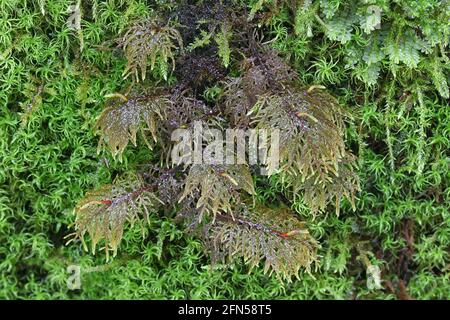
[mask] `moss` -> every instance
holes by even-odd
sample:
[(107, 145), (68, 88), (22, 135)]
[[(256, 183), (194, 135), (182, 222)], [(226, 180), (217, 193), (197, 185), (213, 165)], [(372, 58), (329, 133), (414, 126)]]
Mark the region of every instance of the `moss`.
[[(450, 195), (448, 169), (450, 161), (448, 90), (448, 9), (439, 1), (417, 1), (411, 4), (389, 1), (376, 1), (382, 10), (381, 29), (371, 27), (367, 7), (355, 0), (338, 6), (336, 1), (314, 1), (310, 7), (292, 7), (289, 1), (260, 1), (242, 1), (256, 19), (264, 19), (259, 32), (295, 67), (301, 82), (324, 85), (354, 115), (355, 121), (345, 130), (346, 144), (358, 158), (361, 191), (355, 201), (355, 213), (348, 202), (342, 202), (339, 218), (332, 213), (312, 217), (304, 198), (298, 196), (291, 208), (307, 221), (309, 232), (322, 244), (317, 254), (323, 258), (313, 276), (301, 271), (299, 280), (284, 284), (264, 274), (262, 265), (247, 275), (248, 267), (239, 260), (230, 265), (217, 265), (212, 269), (199, 241), (186, 235), (166, 216), (152, 216), (143, 239), (139, 225), (127, 229), (116, 258), (106, 264), (104, 255), (85, 254), (80, 243), (66, 246), (64, 236), (71, 232), (72, 209), (86, 191), (110, 182), (119, 174), (135, 170), (154, 155), (147, 148), (129, 148), (124, 151), (122, 163), (116, 162), (109, 153), (96, 154), (98, 140), (92, 129), (107, 94), (123, 91), (133, 80), (121, 77), (128, 62), (110, 42), (141, 18), (153, 16), (157, 7), (172, 11), (176, 1), (83, 1), (81, 29), (84, 45), (81, 52), (79, 32), (68, 29), (66, 9), (73, 2), (64, 0), (30, 1), (3, 1), (0, 6), (0, 207), (0, 297), (33, 299), (162, 299), (179, 298), (202, 299), (224, 298), (229, 299), (394, 299), (399, 298), (448, 299), (450, 292), (448, 277), (450, 226), (448, 204)], [(260, 201), (284, 201), (285, 188), (278, 178), (256, 181), (256, 198)], [(68, 265), (81, 266), (81, 290), (68, 290)], [(380, 267), (382, 288), (367, 288), (368, 265)], [(156, 69), (146, 80), (152, 83), (163, 78)], [(231, 51), (231, 67), (242, 53)], [(176, 71), (167, 81), (182, 81)]]

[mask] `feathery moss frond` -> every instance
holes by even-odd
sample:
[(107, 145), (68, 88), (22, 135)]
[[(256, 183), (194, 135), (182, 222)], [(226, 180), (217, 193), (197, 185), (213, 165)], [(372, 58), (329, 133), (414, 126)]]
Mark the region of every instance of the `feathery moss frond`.
[(111, 249), (116, 256), (118, 247), (123, 235), (124, 226), (126, 222), (133, 223), (149, 216), (150, 212), (160, 201), (153, 192), (152, 187), (144, 183), (138, 176), (131, 174), (116, 180), (113, 184), (103, 186), (93, 191), (88, 192), (84, 198), (78, 203), (75, 209), (76, 219), (75, 223), (76, 237), (83, 240), (86, 233), (90, 235), (92, 252), (95, 253), (96, 245), (104, 239), (106, 255)]
[(145, 134), (143, 124), (145, 124), (150, 132), (154, 141), (157, 141), (158, 119), (163, 119), (165, 110), (171, 103), (168, 97), (157, 91), (155, 91), (150, 94), (144, 95), (134, 95), (128, 98), (121, 95), (115, 95), (108, 101), (107, 106), (101, 114), (95, 125), (95, 129), (99, 132), (101, 136), (98, 148), (99, 151), (106, 145), (114, 157), (118, 156), (120, 161), (123, 152), (130, 141), (136, 146), (136, 135), (140, 130), (145, 138)]
[(276, 128), (280, 129), (280, 158), (283, 163), (281, 170), (307, 177), (317, 172), (321, 175), (335, 170), (337, 162), (345, 153), (345, 147), (343, 139), (343, 121), (342, 116), (343, 112), (335, 102), (334, 98), (327, 94), (316, 90), (309, 92), (304, 88), (292, 86), (287, 88), (282, 93), (262, 95), (252, 109), (253, 121), (257, 127), (263, 129)]
[(303, 199), (313, 213), (324, 211), (327, 205), (332, 204), (335, 206), (336, 214), (339, 215), (340, 211), (340, 205), (343, 198), (347, 199), (355, 211), (355, 201), (356, 195), (360, 190), (360, 185), (359, 178), (355, 172), (356, 163), (355, 158), (352, 154), (348, 153), (345, 158), (338, 160), (336, 172), (329, 173), (327, 177), (321, 176), (316, 172), (307, 177), (289, 174), (286, 172), (280, 172), (279, 177), (286, 187), (292, 188), (294, 198), (303, 196)]
[(229, 45), (232, 35), (232, 33), (229, 26), (226, 24), (221, 24), (220, 31), (216, 36), (215, 40), (218, 46), (218, 54), (219, 56), (222, 60), (223, 65), (227, 68), (229, 66), (230, 62), (231, 53), (230, 44)]
[(193, 164), (186, 179), (185, 189), (180, 201), (190, 195), (192, 196), (198, 193), (198, 197), (196, 207), (199, 211), (199, 220), (200, 222), (205, 212), (215, 218), (219, 212), (224, 212), (232, 214), (234, 205), (239, 204), (239, 191), (243, 190), (252, 195), (255, 194), (252, 178), (249, 169), (246, 165), (207, 165)]
[[(285, 88), (284, 93), (262, 95), (252, 110), (257, 128), (267, 129), (274, 128), (280, 129), (279, 160), (281, 165), (279, 170), (281, 177), (289, 184), (294, 186), (294, 192), (304, 190), (306, 201), (315, 213), (318, 209), (323, 210), (331, 198), (336, 197), (335, 202), (338, 206), (342, 195), (354, 200), (354, 193), (359, 190), (359, 182), (352, 170), (354, 166), (354, 157), (345, 148), (343, 137), (344, 119), (345, 113), (339, 106), (334, 98), (325, 92), (312, 87), (308, 89), (291, 86)], [(268, 172), (272, 174), (277, 172)]]
[(132, 75), (138, 83), (140, 78), (145, 81), (147, 69), (148, 61), (150, 59), (150, 69), (153, 70), (158, 65), (164, 78), (167, 79), (169, 67), (169, 61), (172, 66), (172, 71), (175, 67), (175, 61), (173, 51), (179, 48), (183, 49), (183, 42), (180, 34), (177, 29), (169, 26), (161, 26), (153, 19), (136, 22), (119, 41), (119, 46), (124, 50), (128, 63), (123, 73), (125, 78)]
[[(340, 204), (340, 197), (344, 195), (350, 199), (354, 199), (354, 194), (359, 188), (359, 183), (352, 171), (354, 166), (354, 157), (346, 150), (343, 138), (344, 132), (344, 119), (349, 116), (339, 105), (337, 101), (320, 86), (302, 87), (296, 83), (297, 74), (271, 49), (244, 61), (244, 76), (230, 79), (225, 83), (224, 98), (224, 113), (234, 125), (246, 127), (254, 126), (258, 129), (266, 129), (269, 133), (273, 129), (280, 129), (279, 156), (281, 165), (278, 171), (268, 171), (269, 176), (279, 172), (283, 180), (293, 186), (295, 191), (305, 191), (305, 197), (313, 212), (324, 209), (331, 198), (337, 197), (335, 203)], [(339, 168), (341, 161), (350, 164), (347, 178), (340, 177)], [(267, 162), (268, 169), (277, 167)]]
[(282, 59), (278, 56), (274, 50), (263, 48), (263, 52), (257, 52), (256, 56), (252, 56), (242, 62), (243, 74), (241, 77), (229, 78), (224, 83), (225, 86), (223, 94), (224, 108), (223, 112), (229, 118), (232, 125), (240, 127), (248, 127), (250, 119), (248, 113), (257, 101), (261, 95), (266, 94), (272, 88), (276, 89), (283, 86), (283, 84), (296, 79), (297, 75), (293, 69)]
[(298, 272), (302, 266), (309, 272), (313, 263), (317, 260), (316, 252), (319, 244), (311, 236), (303, 223), (296, 218), (289, 209), (272, 209), (265, 207), (257, 207), (252, 210), (243, 209), (241, 214), (235, 214), (234, 218), (228, 215), (217, 214), (217, 222), (209, 225), (205, 234), (207, 247), (211, 250), (214, 261), (232, 260), (237, 257), (242, 257), (245, 263), (250, 266), (250, 270), (256, 266), (264, 260), (264, 272), (274, 273), (281, 279), (290, 281), (293, 276), (299, 277)]

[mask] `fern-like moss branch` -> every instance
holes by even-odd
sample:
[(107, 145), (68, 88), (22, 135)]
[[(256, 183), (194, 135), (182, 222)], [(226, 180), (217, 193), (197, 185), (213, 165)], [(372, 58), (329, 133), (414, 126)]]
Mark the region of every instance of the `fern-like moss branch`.
[(128, 62), (123, 74), (125, 78), (132, 75), (138, 83), (140, 78), (145, 81), (147, 69), (149, 59), (151, 71), (158, 65), (164, 78), (167, 79), (170, 62), (173, 71), (175, 67), (175, 61), (173, 51), (179, 48), (183, 49), (183, 42), (180, 34), (177, 29), (169, 26), (161, 26), (153, 19), (136, 22), (119, 41), (119, 46), (123, 49)]
[(217, 215), (217, 222), (209, 226), (205, 235), (207, 245), (211, 250), (215, 262), (242, 256), (245, 263), (250, 266), (250, 270), (256, 266), (264, 260), (264, 272), (275, 273), (280, 279), (289, 280), (295, 275), (298, 279), (300, 267), (304, 267), (309, 272), (312, 264), (316, 261), (318, 244), (310, 235), (302, 222), (295, 218), (293, 214), (287, 209), (272, 209), (264, 207), (257, 207), (251, 210), (243, 209), (240, 214), (235, 214), (234, 218), (228, 215)]
[(96, 123), (95, 128), (100, 134), (99, 151), (106, 145), (114, 157), (118, 156), (120, 161), (123, 152), (130, 141), (136, 146), (136, 140), (137, 132), (141, 131), (145, 139), (145, 129), (143, 123), (149, 131), (154, 141), (158, 139), (157, 131), (158, 129), (158, 120), (164, 118), (165, 109), (169, 107), (171, 103), (168, 97), (156, 91), (146, 95), (138, 95), (127, 98), (124, 102), (124, 97), (114, 97), (107, 102), (107, 107), (104, 109)]
[(105, 243), (105, 249), (107, 257), (111, 249), (116, 256), (117, 249), (123, 235), (124, 224), (127, 222), (133, 223), (149, 216), (150, 212), (158, 203), (162, 203), (153, 192), (153, 187), (146, 184), (135, 175), (128, 175), (117, 180), (112, 184), (103, 186), (98, 189), (88, 192), (84, 198), (78, 203), (75, 209), (76, 219), (75, 223), (76, 237), (81, 239), (86, 249), (88, 249), (83, 239), (85, 234), (88, 233), (91, 239), (91, 249), (94, 254), (97, 244), (103, 239)]

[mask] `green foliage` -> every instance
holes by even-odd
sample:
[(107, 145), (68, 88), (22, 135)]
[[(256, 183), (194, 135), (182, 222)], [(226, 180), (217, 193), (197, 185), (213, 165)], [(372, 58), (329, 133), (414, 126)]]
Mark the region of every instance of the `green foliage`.
[[(184, 36), (183, 29), (195, 30), (177, 10), (185, 1), (81, 1), (81, 28), (84, 44), (82, 52), (79, 33), (67, 27), (67, 9), (73, 2), (64, 0), (28, 1), (0, 1), (0, 172), (0, 297), (10, 299), (298, 299), (446, 299), (450, 296), (449, 277), (449, 186), (450, 112), (448, 107), (449, 69), (448, 59), (449, 11), (446, 1), (254, 1), (240, 1), (250, 9), (259, 2), (250, 22), (266, 45), (275, 49), (297, 72), (301, 88), (308, 88), (311, 84), (322, 85), (355, 117), (343, 131), (347, 150), (358, 156), (356, 172), (361, 181), (361, 191), (355, 199), (355, 212), (346, 200), (340, 204), (340, 215), (324, 214), (312, 216), (303, 191), (296, 198), (279, 176), (254, 177), (255, 201), (271, 207), (290, 206), (294, 212), (287, 219), (300, 215), (312, 237), (318, 241), (316, 270), (311, 275), (300, 270), (298, 279), (289, 283), (265, 275), (263, 265), (257, 264), (248, 275), (249, 266), (239, 259), (209, 267), (210, 260), (203, 250), (203, 242), (185, 235), (179, 225), (173, 223), (172, 210), (148, 215), (148, 226), (127, 226), (116, 257), (106, 265), (104, 256), (85, 253), (77, 241), (66, 247), (64, 237), (72, 231), (67, 227), (75, 221), (70, 211), (88, 190), (96, 190), (124, 173), (143, 171), (140, 164), (161, 159), (157, 144), (151, 151), (146, 148), (125, 149), (119, 164), (107, 152), (99, 158), (96, 154), (98, 139), (91, 134), (106, 94), (125, 91), (132, 77), (122, 78), (128, 60), (115, 48), (114, 41), (137, 21), (158, 16), (165, 22), (164, 10), (176, 12), (173, 25)], [(214, 38), (210, 42), (195, 49), (196, 61), (205, 72), (197, 74), (195, 64), (179, 62), (169, 82), (187, 83), (190, 73), (177, 71), (190, 70), (197, 87), (180, 98), (191, 109), (180, 115), (181, 106), (167, 110), (178, 126), (205, 116), (204, 106), (220, 104), (222, 117), (232, 120), (234, 104), (231, 98), (243, 92), (232, 88), (227, 96), (227, 83), (216, 83), (223, 75), (213, 61), (218, 51)], [(254, 61), (254, 54), (245, 49), (247, 42), (242, 38), (245, 22), (233, 25), (229, 71), (230, 83), (240, 83)], [(80, 265), (82, 272), (82, 289), (73, 291), (67, 288), (67, 265)], [(369, 265), (379, 267), (381, 288), (369, 288), (366, 281), (373, 270)], [(152, 77), (147, 76), (145, 85), (158, 86), (153, 79), (163, 78), (158, 57)], [(249, 126), (246, 116), (256, 101), (243, 103), (240, 128)], [(169, 203), (195, 209), (195, 198), (188, 197), (179, 204), (177, 198)], [(245, 12), (233, 1), (222, 1), (231, 12)], [(369, 5), (377, 5), (382, 9), (380, 29), (376, 28), (379, 20)], [(201, 35), (198, 31), (193, 37), (183, 38), (186, 46)], [(185, 173), (176, 174), (179, 196), (184, 190), (178, 183)], [(258, 218), (254, 222), (280, 230)], [(249, 256), (248, 252), (240, 250), (235, 256)], [(226, 222), (233, 231), (236, 225), (227, 218)], [(257, 232), (245, 226), (240, 232)], [(282, 242), (285, 238), (262, 237)], [(163, 201), (162, 190), (158, 188), (158, 197)], [(218, 1), (201, 1), (208, 6)], [(168, 57), (167, 76), (172, 61)], [(211, 97), (200, 104), (203, 95)], [(305, 230), (302, 224), (292, 228)], [(257, 214), (249, 204), (248, 211)]]
[(243, 76), (227, 79), (223, 93), (224, 113), (231, 120), (231, 124), (240, 127), (248, 127), (250, 123), (249, 113), (257, 102), (260, 96), (268, 92), (269, 88), (278, 89), (281, 83), (289, 82), (290, 80), (294, 80), (296, 76), (292, 69), (277, 55), (275, 51), (266, 49), (265, 52), (259, 53), (258, 56), (245, 59), (243, 63)]
[(221, 59), (224, 66), (227, 67), (229, 66), (231, 53), (229, 42), (232, 35), (231, 31), (230, 31), (228, 26), (222, 23), (221, 28), (219, 34), (217, 35), (215, 40), (216, 40), (218, 47), (218, 54)]
[(164, 117), (163, 115), (171, 100), (157, 92), (148, 94), (142, 95), (132, 96), (128, 98), (122, 95), (113, 95), (106, 108), (105, 108), (95, 124), (95, 129), (99, 131), (101, 135), (99, 143), (99, 151), (106, 143), (113, 157), (119, 156), (119, 160), (130, 140), (136, 147), (137, 132), (140, 131), (145, 139), (146, 134), (143, 128), (142, 123), (146, 125), (148, 130), (155, 141), (157, 140), (157, 122)]
[(234, 219), (221, 215), (216, 217), (220, 222), (209, 227), (207, 238), (207, 245), (212, 248), (213, 256), (213, 261), (221, 261), (225, 263), (227, 257), (229, 263), (236, 256), (241, 256), (246, 264), (252, 269), (264, 259), (264, 272), (275, 272), (277, 276), (289, 280), (295, 275), (299, 280), (299, 267), (305, 267), (309, 273), (311, 265), (316, 259), (317, 242), (312, 238), (304, 227), (302, 222), (298, 221), (287, 209), (273, 209), (262, 207), (257, 207), (251, 211), (242, 209), (242, 215), (236, 215)]
[[(358, 189), (358, 180), (352, 169), (353, 158), (345, 153), (345, 147), (342, 139), (343, 121), (339, 109), (331, 96), (321, 93), (314, 93), (314, 86), (306, 90), (293, 84), (297, 77), (294, 71), (272, 50), (265, 49), (256, 42), (253, 31), (242, 37), (250, 43), (247, 51), (254, 54), (242, 62), (244, 73), (241, 79), (227, 81), (227, 88), (224, 96), (226, 109), (222, 114), (220, 107), (202, 108), (202, 120), (207, 120), (210, 125), (221, 128), (226, 124), (228, 115), (234, 124), (237, 117), (245, 118), (242, 123), (260, 129), (281, 129), (281, 147), (280, 151), (282, 179), (291, 184), (295, 195), (305, 190), (304, 197), (314, 213), (319, 209), (323, 211), (332, 198), (339, 207), (341, 197), (345, 196), (354, 200), (354, 194)], [(220, 163), (208, 164), (215, 159), (209, 159), (204, 149), (203, 160), (206, 164), (199, 165), (194, 162), (185, 178), (179, 183), (184, 186), (184, 192), (178, 200), (181, 208), (172, 205), (180, 219), (186, 218), (190, 221), (189, 228), (201, 225), (204, 219), (211, 225), (210, 233), (220, 233), (220, 229), (227, 229), (228, 225), (215, 221), (217, 217), (234, 221), (236, 212), (244, 202), (240, 190), (255, 195), (251, 171), (247, 165), (224, 165)], [(101, 133), (100, 147), (106, 142), (112, 151), (113, 157), (122, 154), (130, 139), (136, 146), (136, 135), (141, 123), (146, 123), (155, 141), (157, 141), (157, 119), (166, 134), (177, 128), (174, 124), (181, 124), (180, 128), (195, 128), (195, 108), (199, 103), (185, 92), (180, 94), (177, 88), (168, 87), (167, 91), (173, 91), (171, 99), (161, 91), (151, 95), (141, 94), (134, 99), (118, 95), (121, 101), (105, 109), (96, 124)], [(315, 258), (311, 247), (301, 245), (304, 238), (297, 243), (297, 250), (288, 242), (272, 238), (273, 233), (254, 233), (257, 242), (262, 244), (267, 241), (267, 245), (255, 248), (257, 252), (253, 258), (244, 256), (244, 260), (251, 259), (252, 268), (259, 262), (261, 255), (266, 261), (266, 271), (271, 267), (280, 278), (288, 279), (298, 273), (300, 266), (308, 267)], [(82, 200), (78, 207), (79, 217), (93, 222), (88, 228), (94, 243), (104, 236), (115, 252), (121, 236), (125, 217), (114, 226), (118, 231), (110, 232), (109, 227), (110, 212), (106, 212), (101, 219), (92, 219), (91, 209), (84, 213), (85, 201), (91, 204), (92, 197), (89, 193), (86, 200)], [(230, 52), (227, 31), (222, 23), (221, 36), (217, 38), (219, 56), (228, 67)], [(226, 248), (236, 247), (236, 242), (246, 244), (253, 233), (236, 232), (236, 236), (221, 236), (221, 244)], [(178, 188), (163, 191), (172, 199), (177, 198)], [(274, 175), (275, 165), (268, 160), (268, 175)], [(162, 164), (167, 158), (167, 148), (163, 147), (160, 157)], [(262, 210), (257, 212), (264, 224), (269, 216)], [(167, 136), (161, 132), (162, 146), (167, 145)], [(233, 112), (233, 108), (244, 108), (251, 112)], [(94, 204), (109, 200), (98, 200), (94, 192)], [(169, 174), (171, 181), (177, 183), (177, 179)], [(194, 40), (194, 47), (198, 49), (198, 40)], [(250, 113), (256, 113), (251, 122)], [(283, 239), (283, 233), (274, 235)], [(256, 212), (252, 219), (257, 223)], [(187, 87), (194, 92), (195, 86)], [(270, 150), (274, 155), (279, 150)], [(297, 181), (301, 181), (304, 185), (299, 186)], [(233, 90), (242, 93), (237, 96)], [(206, 233), (202, 238), (210, 238)], [(249, 31), (252, 26), (247, 24)], [(187, 155), (181, 155), (182, 160)], [(192, 164), (192, 160), (185, 166)]]
[(150, 66), (152, 72), (157, 66), (164, 79), (167, 80), (169, 69), (169, 62), (174, 70), (175, 66), (175, 59), (172, 51), (179, 48), (183, 49), (183, 42), (180, 34), (177, 29), (167, 26), (160, 26), (155, 20), (146, 20), (137, 22), (129, 29), (119, 41), (119, 46), (123, 49), (128, 62), (123, 74), (126, 77), (133, 75), (134, 79), (139, 82), (139, 79), (145, 80), (147, 70), (148, 60), (150, 60)]
[(233, 214), (235, 204), (239, 202), (239, 194), (235, 191), (243, 190), (250, 194), (255, 193), (251, 174), (248, 167), (244, 165), (198, 165), (194, 164), (190, 169), (185, 184), (185, 189), (179, 201), (182, 201), (187, 195), (194, 195), (198, 192), (199, 196), (196, 202), (196, 208), (199, 212), (198, 220), (201, 221), (204, 213), (211, 215), (215, 218), (218, 212)]
[(448, 44), (450, 29), (448, 23), (450, 16), (450, 10), (446, 1), (417, 1), (413, 3), (406, 3), (395, 1), (375, 1), (371, 2), (355, 0), (346, 2), (334, 1), (305, 1), (303, 6), (298, 6), (295, 17), (295, 28), (297, 36), (306, 36), (311, 37), (315, 34), (323, 32), (328, 39), (337, 43), (340, 47), (340, 58), (345, 61), (345, 69), (354, 70), (357, 79), (363, 81), (366, 85), (373, 86), (381, 81), (384, 74), (389, 73), (395, 76), (402, 72), (409, 73), (405, 80), (414, 80), (414, 75), (421, 75), (427, 82), (432, 81), (435, 87), (443, 98), (448, 98), (448, 80), (442, 75), (448, 71), (448, 54), (444, 51)]
[[(124, 223), (128, 222), (133, 223), (144, 218), (148, 219), (150, 212), (155, 206), (157, 202), (163, 203), (152, 192), (152, 187), (140, 181), (139, 177), (127, 175), (129, 176), (119, 178), (111, 185), (105, 185), (96, 190), (88, 192), (84, 198), (78, 203), (75, 209), (76, 219), (75, 224), (76, 236), (82, 239), (87, 231), (92, 241), (92, 252), (95, 253), (96, 246), (103, 238), (105, 242), (105, 251), (107, 256), (110, 249), (112, 250), (114, 257), (117, 253), (117, 248), (123, 236)], [(87, 246), (83, 243), (87, 251)]]
[(267, 51), (252, 61), (247, 61), (248, 66), (242, 78), (230, 79), (226, 84), (225, 95), (225, 113), (231, 116), (233, 125), (248, 125), (250, 121), (247, 117), (251, 114), (251, 123), (257, 128), (269, 131), (275, 129), (280, 130), (279, 146), (269, 151), (278, 153), (280, 168), (270, 161), (274, 158), (268, 158), (268, 175), (279, 173), (282, 182), (293, 187), (293, 193), (296, 197), (304, 190), (304, 199), (314, 213), (325, 208), (334, 197), (338, 214), (342, 196), (350, 198), (353, 205), (356, 192), (359, 191), (359, 180), (352, 170), (355, 165), (354, 155), (346, 151), (343, 138), (344, 132), (344, 117), (348, 116), (331, 95), (323, 91), (320, 86), (312, 86), (307, 89), (296, 84), (297, 77), (294, 71), (272, 51)]
[[(240, 27), (230, 6), (233, 2), (229, 0), (223, 1), (203, 1), (195, 5), (191, 5), (186, 1), (181, 4), (183, 9), (195, 12), (189, 14), (194, 16), (189, 19), (190, 26), (193, 30), (189, 30), (188, 34), (193, 32), (199, 30), (200, 34), (194, 35), (194, 39), (188, 48), (192, 51), (211, 46), (214, 41), (216, 46), (215, 50), (225, 68), (229, 67), (231, 60), (231, 43), (233, 39), (233, 34), (236, 28)], [(186, 18), (180, 17), (181, 21)]]

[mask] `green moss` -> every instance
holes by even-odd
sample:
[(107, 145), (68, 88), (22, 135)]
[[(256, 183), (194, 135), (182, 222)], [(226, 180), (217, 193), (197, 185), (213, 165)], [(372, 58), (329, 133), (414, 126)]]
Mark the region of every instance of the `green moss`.
[[(396, 1), (374, 1), (382, 8), (381, 29), (373, 28), (367, 15), (367, 6), (358, 5), (361, 1), (316, 1), (306, 9), (290, 7), (290, 1), (279, 1), (276, 9), (273, 1), (241, 1), (254, 8), (255, 20), (259, 12), (272, 12), (260, 30), (297, 70), (302, 82), (323, 84), (354, 114), (355, 122), (346, 131), (347, 143), (358, 157), (361, 188), (353, 213), (350, 203), (343, 202), (339, 218), (332, 211), (313, 219), (300, 196), (291, 207), (307, 220), (310, 233), (321, 242), (319, 267), (312, 275), (302, 272), (299, 280), (281, 285), (276, 278), (264, 275), (262, 266), (248, 275), (248, 267), (239, 261), (227, 267), (219, 265), (212, 270), (199, 242), (185, 235), (168, 217), (152, 217), (143, 241), (139, 225), (128, 229), (116, 258), (106, 264), (104, 255), (94, 256), (84, 251), (80, 242), (66, 246), (64, 237), (71, 232), (72, 209), (86, 191), (112, 181), (118, 174), (129, 171), (153, 155), (145, 148), (129, 148), (123, 153), (123, 163), (115, 162), (108, 153), (97, 154), (97, 140), (92, 129), (105, 95), (125, 89), (132, 81), (121, 76), (128, 61), (109, 43), (140, 18), (154, 15), (157, 7), (170, 9), (175, 1), (83, 1), (81, 29), (84, 45), (80, 52), (80, 33), (67, 28), (67, 7), (74, 3), (64, 0), (30, 1), (1, 1), (0, 11), (0, 298), (49, 299), (165, 299), (178, 298), (201, 299), (347, 299), (352, 298), (395, 299), (403, 296), (398, 282), (405, 281), (408, 295), (417, 299), (448, 299), (450, 295), (449, 268), (450, 218), (448, 206), (450, 195), (448, 168), (450, 164), (450, 110), (448, 104), (449, 65), (448, 61), (449, 9), (440, 1), (416, 1), (409, 4)], [(256, 200), (273, 202), (283, 190), (280, 180), (256, 181)], [(382, 289), (369, 289), (367, 285), (368, 264), (378, 266), (382, 271)], [(66, 270), (71, 264), (81, 267), (81, 290), (69, 290), (66, 283), (70, 275)], [(28, 107), (38, 94), (41, 101), (30, 111)], [(231, 52), (231, 65), (238, 54)], [(162, 78), (156, 73), (150, 81)]]

